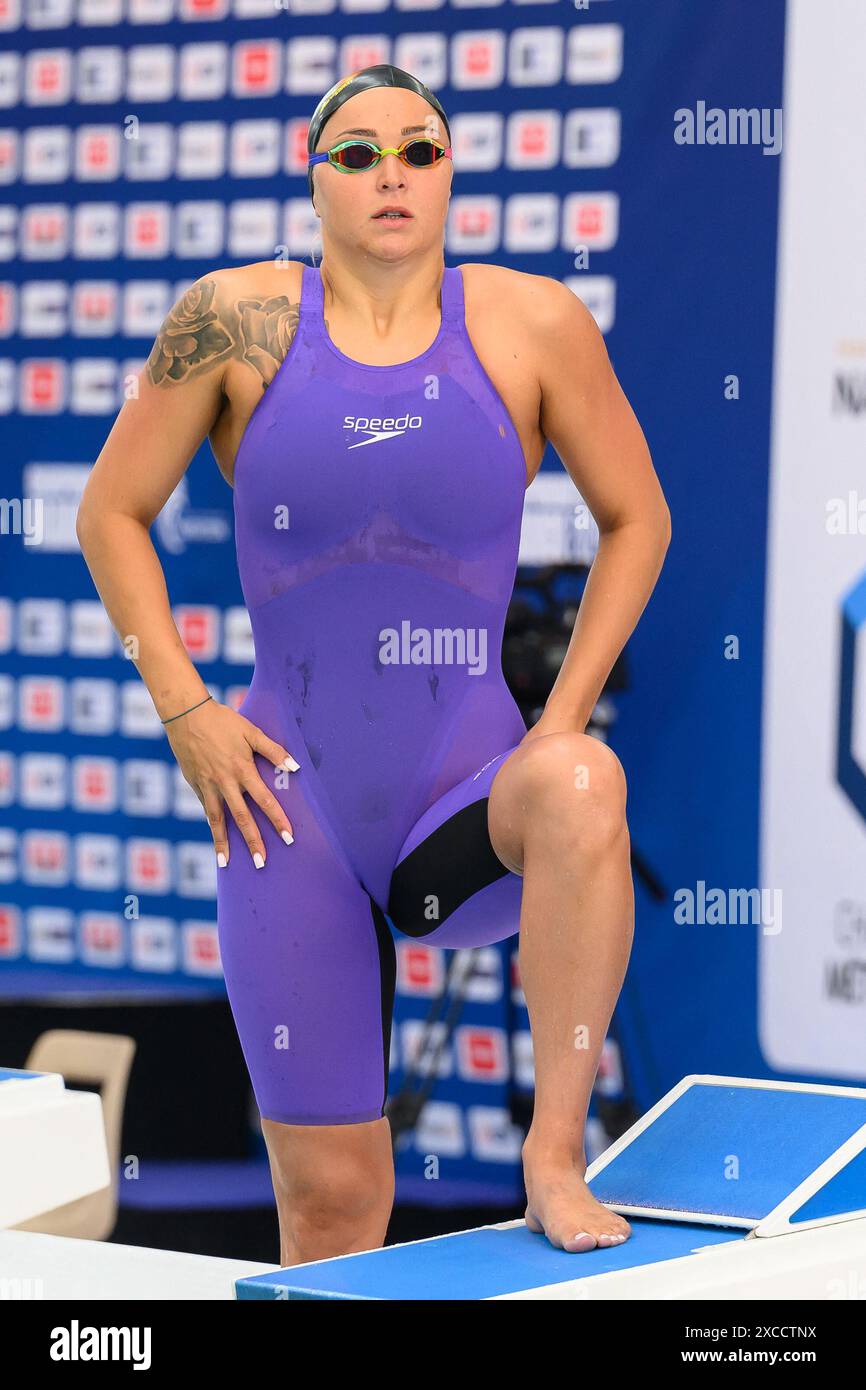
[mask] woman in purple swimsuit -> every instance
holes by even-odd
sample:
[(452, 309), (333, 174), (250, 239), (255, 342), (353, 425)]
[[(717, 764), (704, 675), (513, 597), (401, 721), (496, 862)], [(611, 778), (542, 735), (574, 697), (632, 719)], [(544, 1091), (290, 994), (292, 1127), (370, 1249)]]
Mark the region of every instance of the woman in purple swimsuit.
[[(139, 634), (139, 667), (183, 772), (206, 808), (217, 854), (218, 932), (228, 994), (262, 1119), (277, 1194), (284, 1265), (375, 1247), (383, 1243), (394, 1195), (386, 1101), (395, 951), (391, 929), (442, 947), (478, 947), (520, 933), (520, 969), (532, 1026), (536, 1081), (535, 1114), (523, 1151), (528, 1224), (558, 1247), (577, 1252), (626, 1239), (630, 1224), (594, 1199), (585, 1184), (584, 1123), (602, 1045), (626, 968), (634, 925), (624, 771), (610, 748), (584, 733), (589, 713), (654, 587), (670, 537), (669, 515), (639, 426), (617, 382), (592, 315), (559, 281), (488, 265), (445, 268), (443, 246), (452, 170), (448, 119), (432, 92), (403, 70), (382, 64), (347, 77), (324, 96), (309, 125), (310, 186), (324, 241), (321, 267), (271, 261), (205, 275), (174, 306), (93, 470), (78, 515), (81, 547), (117, 631)], [(237, 712), (210, 699), (177, 634), (148, 529), (206, 435), (233, 490), (238, 567), (255, 640), (255, 676)], [(540, 721), (528, 732), (500, 671), (502, 630), (515, 576), (524, 494), (549, 439), (599, 523), (601, 541), (566, 657)]]

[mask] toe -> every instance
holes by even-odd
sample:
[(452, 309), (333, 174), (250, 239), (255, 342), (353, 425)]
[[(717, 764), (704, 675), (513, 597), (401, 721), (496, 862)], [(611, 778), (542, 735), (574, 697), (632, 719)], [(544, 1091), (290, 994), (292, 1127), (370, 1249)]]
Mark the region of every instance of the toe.
[(535, 1233), (543, 1233), (544, 1229), (542, 1224), (528, 1206), (525, 1213), (525, 1219), (527, 1227)]
[(572, 1236), (563, 1240), (562, 1247), (565, 1251), (572, 1253), (582, 1253), (595, 1248), (597, 1242), (595, 1235), (587, 1231), (580, 1231)]

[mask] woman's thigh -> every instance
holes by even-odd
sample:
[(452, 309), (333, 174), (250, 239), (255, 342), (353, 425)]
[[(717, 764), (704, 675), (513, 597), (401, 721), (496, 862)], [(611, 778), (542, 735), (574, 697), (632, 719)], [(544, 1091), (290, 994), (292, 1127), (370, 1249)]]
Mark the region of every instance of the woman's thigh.
[(264, 868), (256, 869), (234, 821), (228, 815), (229, 865), (217, 871), (217, 920), (221, 960), (229, 1001), (261, 1117), (291, 1126), (355, 1124), (377, 1120), (384, 1114), (395, 976), (393, 939), (384, 915), (336, 852), (312, 800), (305, 794), (302, 772), (291, 778), (288, 791), (277, 792), (293, 824), (294, 843), (286, 846), (257, 804), (249, 802), (267, 850)]
[(504, 751), (447, 792), (426, 810), (403, 843), (391, 878), (387, 908), (389, 918), (400, 933), (444, 947), (463, 948), (491, 945), (518, 932), (523, 879), (504, 864), (492, 846), (488, 818), (488, 801), (492, 782), (507, 758), (516, 750), (517, 745)]

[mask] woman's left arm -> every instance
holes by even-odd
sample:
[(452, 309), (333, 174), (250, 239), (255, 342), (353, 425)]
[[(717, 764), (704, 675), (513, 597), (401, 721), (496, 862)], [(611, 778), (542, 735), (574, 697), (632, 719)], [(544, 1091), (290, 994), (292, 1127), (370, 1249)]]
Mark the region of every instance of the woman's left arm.
[(546, 277), (535, 277), (528, 316), (537, 334), (542, 428), (599, 527), (600, 541), (587, 581), (566, 654), (540, 720), (530, 732), (583, 731), (614, 664), (644, 610), (659, 575), (671, 535), (670, 514), (640, 426), (611, 366), (605, 341), (590, 311), (564, 284)]

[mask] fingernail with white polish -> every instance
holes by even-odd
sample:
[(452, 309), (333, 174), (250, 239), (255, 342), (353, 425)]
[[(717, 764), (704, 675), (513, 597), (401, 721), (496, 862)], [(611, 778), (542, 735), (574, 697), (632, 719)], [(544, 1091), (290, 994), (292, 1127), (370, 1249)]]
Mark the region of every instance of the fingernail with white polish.
[(288, 830), (284, 830), (280, 833), (282, 838), (287, 845), (293, 843), (294, 837)]
[(227, 866), (227, 860), (225, 855), (222, 851), (217, 853), (218, 867), (223, 868)]
[(260, 853), (256, 852), (253, 857), (253, 861), (257, 869), (261, 869), (264, 865), (264, 858)]
[(283, 765), (287, 770), (296, 771), (300, 769), (300, 765), (290, 754), (284, 761)]

